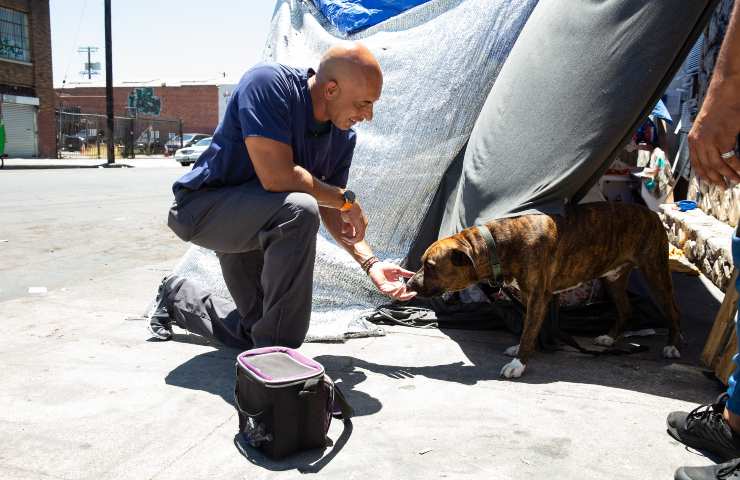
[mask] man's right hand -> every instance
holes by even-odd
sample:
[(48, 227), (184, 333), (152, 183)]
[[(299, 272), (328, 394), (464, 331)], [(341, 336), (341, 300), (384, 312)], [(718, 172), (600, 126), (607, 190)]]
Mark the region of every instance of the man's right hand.
[(358, 202), (356, 200), (350, 209), (344, 212), (340, 212), (342, 222), (341, 235), (340, 240), (347, 245), (353, 245), (363, 240), (364, 238), (368, 222), (367, 218)]
[(724, 179), (736, 183), (740, 183), (740, 160), (736, 155), (726, 159), (721, 158), (720, 153), (731, 152), (734, 148), (737, 134), (740, 127), (740, 115), (723, 105), (708, 97), (689, 133), (690, 158), (698, 176), (717, 185), (726, 186)]

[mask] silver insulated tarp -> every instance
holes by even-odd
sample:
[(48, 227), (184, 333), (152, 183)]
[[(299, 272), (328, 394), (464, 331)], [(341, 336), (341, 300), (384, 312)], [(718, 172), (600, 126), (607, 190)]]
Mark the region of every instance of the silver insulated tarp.
[[(643, 1), (529, 0), (433, 0), (352, 36), (340, 35), (308, 1), (280, 0), (276, 6), (262, 59), (302, 67), (315, 67), (325, 49), (342, 40), (360, 40), (377, 56), (384, 73), (384, 88), (372, 122), (357, 125), (357, 143), (348, 186), (357, 193), (370, 221), (366, 239), (379, 257), (414, 266), (424, 248), (438, 237), (490, 218), (527, 210), (557, 210), (566, 201), (573, 201), (594, 182), (632, 129), (648, 111), (692, 43), (714, 2)], [(354, 261), (322, 229), (319, 233), (315, 273), (313, 311), (307, 340), (341, 340), (347, 336), (376, 334), (380, 331), (360, 320), (362, 313), (384, 301)], [(189, 277), (217, 295), (228, 297), (215, 254), (192, 246), (174, 272)]]

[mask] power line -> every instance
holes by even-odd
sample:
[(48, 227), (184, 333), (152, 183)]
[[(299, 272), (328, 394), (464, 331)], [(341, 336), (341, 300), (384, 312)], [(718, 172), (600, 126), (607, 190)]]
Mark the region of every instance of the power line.
[[(84, 0), (83, 5), (81, 11), (79, 20), (74, 39), (73, 46), (77, 44), (78, 39), (81, 26), (84, 17), (87, 1), (88, 0)], [(66, 81), (68, 74), (69, 68), (72, 61), (70, 56), (70, 60), (68, 60), (67, 65), (65, 69), (65, 73), (62, 82), (62, 89), (66, 85)]]

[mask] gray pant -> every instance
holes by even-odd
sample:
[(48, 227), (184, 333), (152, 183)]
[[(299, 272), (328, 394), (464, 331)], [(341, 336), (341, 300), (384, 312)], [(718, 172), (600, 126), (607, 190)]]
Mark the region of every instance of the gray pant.
[(278, 345), (296, 348), (301, 345), (308, 329), (311, 310), (313, 271), (317, 233), (320, 222), (318, 203), (311, 195), (296, 192), (274, 193), (265, 191), (256, 180), (240, 186), (178, 192), (169, 213), (168, 226), (183, 240), (216, 251), (226, 285), (236, 305), (236, 312), (230, 311), (227, 305), (185, 280), (172, 291), (173, 317), (180, 326), (196, 333), (214, 338), (230, 346), (245, 348)]

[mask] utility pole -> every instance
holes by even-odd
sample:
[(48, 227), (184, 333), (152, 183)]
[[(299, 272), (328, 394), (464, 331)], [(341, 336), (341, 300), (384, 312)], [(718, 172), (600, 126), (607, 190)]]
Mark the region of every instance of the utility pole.
[(106, 65), (106, 111), (107, 115), (106, 132), (107, 162), (109, 166), (115, 162), (114, 153), (114, 116), (112, 60), (112, 44), (111, 21), (111, 0), (104, 0), (105, 8), (105, 43)]
[(87, 61), (85, 64), (84, 71), (80, 73), (84, 74), (86, 73), (89, 80), (93, 74), (98, 74), (99, 64), (97, 62), (94, 66), (91, 61), (91, 53), (97, 52), (99, 48), (92, 46), (87, 46), (78, 48), (78, 53), (87, 53)]

